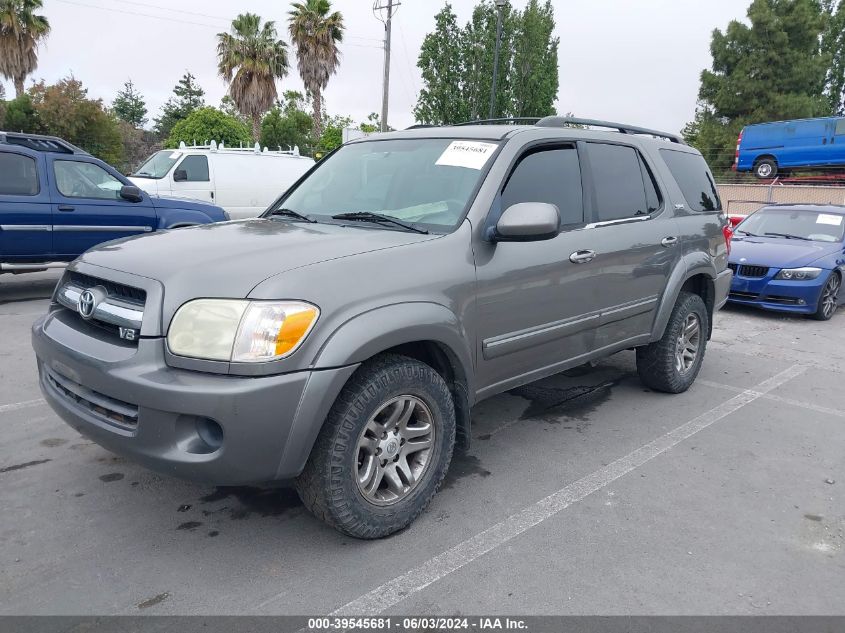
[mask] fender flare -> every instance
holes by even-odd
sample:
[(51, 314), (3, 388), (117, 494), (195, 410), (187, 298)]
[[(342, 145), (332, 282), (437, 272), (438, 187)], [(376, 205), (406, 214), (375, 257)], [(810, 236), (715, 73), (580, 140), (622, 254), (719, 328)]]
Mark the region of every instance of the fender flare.
[(712, 324), (714, 287), (717, 276), (717, 272), (711, 260), (703, 253), (692, 253), (683, 257), (670, 276), (656, 313), (654, 324), (652, 330), (651, 340), (656, 341), (661, 339), (682, 288), (691, 279), (699, 275), (704, 275), (709, 281), (708, 293), (710, 301), (705, 298), (711, 316), (710, 323), (712, 331)]

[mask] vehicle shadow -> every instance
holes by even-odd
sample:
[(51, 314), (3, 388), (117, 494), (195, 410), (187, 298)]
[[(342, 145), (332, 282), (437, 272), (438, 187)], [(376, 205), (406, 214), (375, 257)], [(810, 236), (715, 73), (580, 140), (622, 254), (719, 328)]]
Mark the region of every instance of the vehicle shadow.
[(51, 270), (40, 273), (26, 273), (17, 275), (7, 274), (0, 275), (0, 305), (29, 301), (49, 299), (56, 285), (62, 274), (62, 270)]

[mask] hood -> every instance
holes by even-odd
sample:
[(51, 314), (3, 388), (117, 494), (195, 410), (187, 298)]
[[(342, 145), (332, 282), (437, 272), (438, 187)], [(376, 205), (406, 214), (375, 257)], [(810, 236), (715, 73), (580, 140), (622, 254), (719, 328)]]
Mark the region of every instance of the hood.
[(167, 196), (150, 195), (151, 201), (154, 207), (160, 209), (189, 209), (205, 211), (211, 208), (217, 208), (217, 205), (211, 202), (198, 200), (190, 198), (183, 198)]
[(279, 219), (251, 219), (210, 224), (128, 238), (104, 244), (87, 252), (80, 258), (83, 262), (157, 280), (163, 283), (166, 303), (180, 305), (186, 300), (202, 297), (244, 298), (258, 284), (269, 277), (322, 262), (432, 239), (440, 236), (354, 226), (298, 223)]
[(158, 184), (159, 180), (152, 178), (137, 177), (129, 176), (128, 179), (131, 183), (146, 192), (152, 195), (156, 195), (158, 192)]
[(729, 259), (730, 263), (757, 265), (773, 268), (790, 268), (806, 266), (827, 255), (838, 252), (842, 249), (842, 243), (831, 243), (817, 242), (768, 237), (743, 237), (735, 236), (731, 243), (731, 254)]

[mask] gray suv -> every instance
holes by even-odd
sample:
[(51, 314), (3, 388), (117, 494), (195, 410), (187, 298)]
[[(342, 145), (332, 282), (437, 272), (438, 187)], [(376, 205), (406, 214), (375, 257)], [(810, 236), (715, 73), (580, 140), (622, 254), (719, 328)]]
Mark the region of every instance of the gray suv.
[(105, 447), (166, 474), (220, 485), (255, 484), (293, 480), (304, 503), (313, 513), (344, 533), (363, 538), (383, 537), (405, 527), (423, 511), (445, 477), (454, 449), (469, 446), (471, 407), (483, 399), (621, 350), (635, 349), (640, 377), (652, 389), (674, 393), (686, 391), (700, 370), (715, 311), (725, 303), (731, 277), (727, 264), (730, 235), (711, 174), (701, 155), (671, 134), (605, 122), (550, 117), (527, 124), (482, 124), (412, 129), (348, 143), (319, 163), (257, 219), (220, 223), (110, 242), (88, 252), (71, 264), (57, 286), (49, 312), (32, 326), (41, 387), (52, 408), (74, 428)]

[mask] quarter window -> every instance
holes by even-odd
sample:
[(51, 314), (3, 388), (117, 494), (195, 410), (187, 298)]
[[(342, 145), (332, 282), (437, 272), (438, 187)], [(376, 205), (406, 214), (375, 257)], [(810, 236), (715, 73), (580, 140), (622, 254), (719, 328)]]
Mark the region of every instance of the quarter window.
[(35, 160), (26, 156), (10, 153), (0, 153), (0, 195), (33, 196), (39, 194), (39, 185)]
[(704, 158), (700, 154), (671, 150), (659, 150), (662, 156), (674, 178), (678, 184), (690, 209), (697, 212), (714, 211), (721, 210), (722, 206), (716, 187)]
[(845, 119), (839, 119), (841, 120), (837, 120), (836, 125), (835, 133), (837, 136), (841, 135), (845, 135)]
[(184, 181), (191, 182), (209, 182), (209, 169), (207, 157), (203, 155), (188, 155), (177, 168), (176, 171), (185, 170), (187, 178)]
[(54, 166), (57, 188), (62, 195), (72, 198), (89, 198), (113, 200), (120, 198), (120, 193), (123, 183), (96, 164), (85, 162), (65, 160), (55, 160)]
[[(638, 152), (631, 147), (607, 144), (589, 143), (589, 158), (595, 189), (596, 221), (602, 222), (647, 215), (656, 210), (658, 206), (657, 191)], [(647, 187), (644, 180), (651, 181), (648, 186), (650, 190), (647, 195)]]
[(506, 209), (515, 204), (526, 202), (537, 202), (553, 204), (558, 207), (563, 225), (575, 225), (584, 223), (584, 209), (580, 165), (577, 150), (573, 147), (535, 151), (522, 158), (511, 175), (502, 193), (502, 210)]

